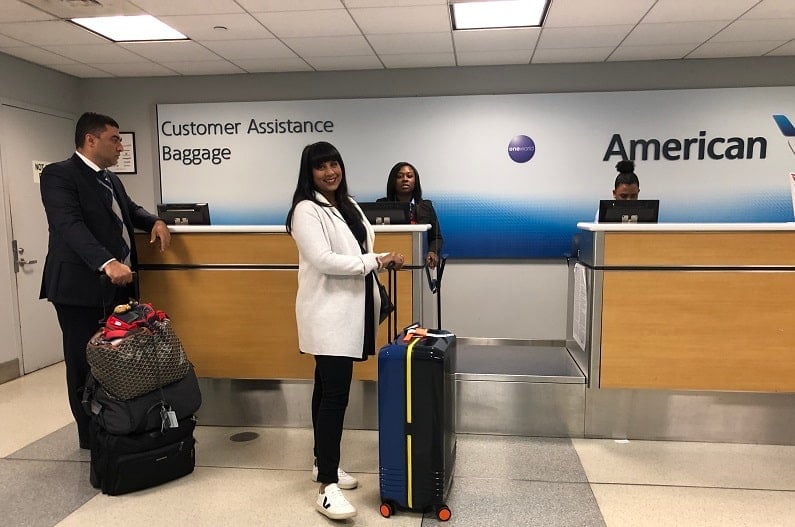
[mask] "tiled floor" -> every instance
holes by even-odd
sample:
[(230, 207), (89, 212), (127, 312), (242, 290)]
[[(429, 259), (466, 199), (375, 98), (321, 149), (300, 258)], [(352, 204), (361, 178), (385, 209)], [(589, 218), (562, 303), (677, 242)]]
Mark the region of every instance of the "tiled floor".
[[(359, 511), (357, 518), (343, 522), (328, 521), (312, 508), (317, 484), (310, 482), (311, 436), (310, 429), (197, 427), (197, 468), (191, 476), (151, 489), (116, 497), (101, 495), (88, 482), (88, 453), (76, 448), (76, 435), (66, 401), (62, 363), (0, 386), (0, 526), (147, 526), (305, 526), (342, 525), (425, 526), (442, 524), (432, 516), (401, 512), (386, 520), (378, 514), (377, 437), (373, 431), (347, 430), (343, 442), (343, 467), (360, 479), (360, 488), (345, 493)], [(795, 526), (795, 447), (754, 445), (532, 438), (474, 435), (459, 435), (455, 476), (448, 503), (453, 512), (450, 526), (607, 526), (611, 527), (690, 526)], [(249, 442), (232, 442), (229, 437), (241, 431), (256, 431), (260, 436)]]

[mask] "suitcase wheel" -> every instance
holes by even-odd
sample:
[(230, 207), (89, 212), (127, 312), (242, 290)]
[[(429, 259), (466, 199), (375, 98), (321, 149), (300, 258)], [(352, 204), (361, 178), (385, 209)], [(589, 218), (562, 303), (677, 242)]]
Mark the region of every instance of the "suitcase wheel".
[(445, 505), (436, 508), (436, 516), (439, 521), (447, 522), (450, 519), (452, 514), (450, 509)]
[(394, 512), (394, 508), (391, 504), (383, 501), (380, 507), (380, 511), (381, 515), (385, 518), (389, 518)]

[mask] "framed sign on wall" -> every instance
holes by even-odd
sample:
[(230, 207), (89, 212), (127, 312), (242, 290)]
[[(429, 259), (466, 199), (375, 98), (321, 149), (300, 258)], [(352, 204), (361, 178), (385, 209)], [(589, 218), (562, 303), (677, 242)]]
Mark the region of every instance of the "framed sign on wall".
[(135, 136), (134, 132), (120, 132), (121, 141), (124, 148), (119, 157), (117, 164), (109, 169), (117, 174), (137, 174), (136, 162), (135, 141)]

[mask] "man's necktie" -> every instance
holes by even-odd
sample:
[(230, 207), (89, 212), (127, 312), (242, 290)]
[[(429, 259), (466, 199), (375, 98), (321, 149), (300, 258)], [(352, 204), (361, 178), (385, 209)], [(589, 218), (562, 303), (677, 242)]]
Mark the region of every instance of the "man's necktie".
[(130, 262), (130, 241), (129, 234), (123, 222), (121, 211), (113, 191), (108, 174), (106, 170), (101, 170), (96, 174), (101, 187), (106, 204), (112, 208), (116, 222), (123, 240), (122, 255), (122, 262), (129, 266)]

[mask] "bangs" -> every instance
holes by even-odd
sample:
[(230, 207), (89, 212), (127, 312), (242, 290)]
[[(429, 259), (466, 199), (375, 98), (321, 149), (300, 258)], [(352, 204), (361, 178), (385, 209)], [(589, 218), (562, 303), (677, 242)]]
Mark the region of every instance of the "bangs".
[(311, 167), (316, 168), (320, 167), (324, 163), (330, 161), (335, 161), (342, 164), (341, 156), (338, 150), (334, 146), (327, 142), (319, 142), (311, 145), (308, 155), (308, 160)]

